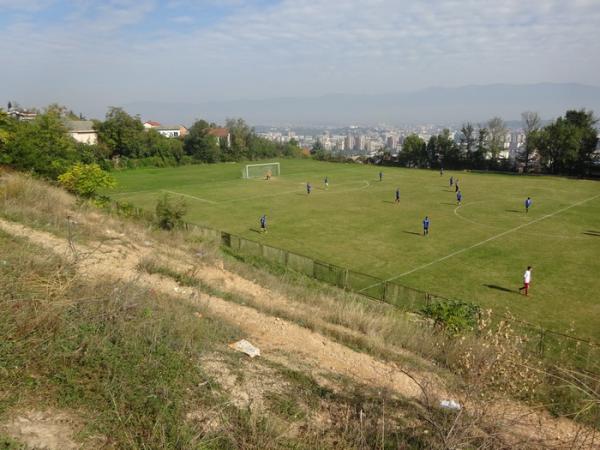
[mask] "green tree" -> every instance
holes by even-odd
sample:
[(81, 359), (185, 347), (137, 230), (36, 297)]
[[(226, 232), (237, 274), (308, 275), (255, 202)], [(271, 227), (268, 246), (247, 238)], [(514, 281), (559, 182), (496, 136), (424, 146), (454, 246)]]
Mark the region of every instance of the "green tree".
[(75, 141), (69, 136), (61, 118), (56, 112), (51, 112), (40, 114), (32, 122), (19, 122), (15, 124), (14, 132), (0, 157), (0, 162), (11, 165), (18, 169), (32, 171), (40, 175), (55, 179), (67, 170), (71, 165), (79, 160)]
[(524, 164), (524, 171), (528, 173), (531, 159), (535, 151), (536, 139), (540, 128), (541, 122), (540, 115), (536, 112), (527, 111), (522, 113), (522, 121), (525, 138), (524, 149), (517, 159)]
[(487, 127), (488, 131), (488, 150), (492, 165), (496, 164), (499, 158), (500, 154), (504, 149), (505, 139), (506, 141), (507, 127), (503, 120), (499, 117), (494, 117), (488, 121)]
[(590, 168), (597, 143), (597, 131), (595, 127), (597, 121), (592, 112), (583, 110), (569, 110), (564, 117), (560, 117), (540, 131), (536, 140), (537, 145), (543, 165), (556, 174), (560, 173), (585, 174)]
[(399, 162), (411, 167), (422, 167), (426, 166), (428, 162), (427, 147), (426, 143), (416, 134), (411, 134), (405, 138), (402, 148), (402, 151), (398, 154)]
[(253, 134), (253, 130), (249, 127), (243, 119), (240, 118), (236, 119), (227, 119), (226, 125), (231, 135), (231, 143), (230, 147), (223, 150), (224, 161), (238, 161), (243, 158), (253, 159), (254, 155), (250, 153), (250, 145), (249, 147), (250, 140)]
[(0, 109), (0, 161), (1, 159), (3, 150), (13, 135), (15, 126), (15, 121), (9, 117), (7, 113)]
[(475, 153), (473, 156), (473, 162), (474, 166), (479, 168), (483, 167), (486, 158), (488, 153), (488, 137), (489, 133), (486, 127), (479, 126), (477, 137), (477, 148)]
[(77, 163), (69, 169), (69, 170), (58, 177), (59, 183), (67, 190), (77, 195), (87, 198), (95, 197), (98, 190), (102, 188), (113, 188), (116, 184), (115, 179), (108, 173), (102, 170), (98, 164), (89, 164)]
[(469, 122), (462, 125), (461, 132), (461, 137), (460, 141), (464, 156), (464, 158), (469, 166), (472, 162), (475, 147), (477, 140), (475, 136), (475, 130), (473, 125)]
[(110, 157), (121, 156), (132, 158), (137, 158), (142, 157), (145, 151), (143, 143), (144, 139), (144, 128), (142, 123), (138, 117), (132, 117), (121, 108), (111, 107), (107, 113), (104, 122), (96, 121), (95, 126), (98, 133), (98, 139), (100, 144), (107, 147)]
[(212, 125), (203, 120), (198, 120), (192, 125), (184, 139), (183, 148), (186, 154), (198, 161), (213, 163), (220, 161), (222, 159), (221, 150), (219, 147), (216, 137), (209, 134)]
[(187, 211), (187, 207), (184, 201), (180, 198), (179, 200), (173, 201), (171, 199), (166, 193), (163, 198), (158, 201), (156, 207), (156, 219), (159, 227), (166, 230), (171, 230), (182, 225), (183, 223), (183, 218)]

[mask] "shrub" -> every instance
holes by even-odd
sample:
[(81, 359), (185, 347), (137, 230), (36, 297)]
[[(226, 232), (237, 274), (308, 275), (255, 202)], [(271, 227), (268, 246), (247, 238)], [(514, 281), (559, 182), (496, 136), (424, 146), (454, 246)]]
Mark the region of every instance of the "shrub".
[(183, 217), (187, 211), (187, 206), (183, 200), (172, 201), (166, 193), (165, 196), (157, 202), (156, 209), (156, 219), (159, 227), (166, 230), (171, 230), (182, 225), (183, 223)]
[(82, 197), (89, 198), (93, 198), (100, 188), (111, 188), (115, 186), (116, 182), (113, 177), (106, 172), (102, 170), (98, 164), (88, 164), (76, 163), (69, 170), (58, 177), (59, 182), (64, 188), (73, 193)]
[(422, 309), (422, 313), (428, 317), (432, 318), (437, 326), (440, 326), (452, 332), (457, 333), (469, 330), (473, 330), (477, 324), (479, 309), (477, 305), (470, 303), (454, 301), (436, 301), (426, 306)]

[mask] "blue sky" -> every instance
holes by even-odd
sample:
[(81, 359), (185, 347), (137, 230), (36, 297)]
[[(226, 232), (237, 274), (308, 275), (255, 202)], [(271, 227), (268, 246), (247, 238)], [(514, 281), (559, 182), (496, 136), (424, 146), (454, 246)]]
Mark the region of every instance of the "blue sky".
[(84, 112), (97, 113), (108, 106), (147, 100), (183, 102), (320, 95), (330, 93), (379, 93), (418, 90), (425, 87), (496, 83), (573, 82), (600, 85), (600, 0), (327, 0), (163, 0), (0, 0), (0, 58), (3, 67), (0, 79), (0, 100), (13, 99), (27, 105), (38, 106), (57, 101)]

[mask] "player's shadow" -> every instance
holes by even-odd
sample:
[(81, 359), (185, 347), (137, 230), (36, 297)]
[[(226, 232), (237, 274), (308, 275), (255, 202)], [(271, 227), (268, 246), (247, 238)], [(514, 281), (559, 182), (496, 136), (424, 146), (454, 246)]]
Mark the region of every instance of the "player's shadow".
[(582, 233), (586, 235), (600, 237), (600, 231), (592, 230), (588, 230), (584, 232)]
[(393, 204), (397, 203), (394, 201), (388, 200), (384, 200), (381, 202), (386, 203)]
[(408, 231), (403, 231), (403, 233), (414, 235), (421, 236), (421, 234), (416, 232)]
[(443, 205), (447, 205), (454, 206), (457, 204), (455, 203), (442, 202), (439, 204)]
[(498, 290), (503, 292), (516, 293), (517, 293), (516, 291), (508, 288), (496, 285), (488, 284), (484, 284), (484, 286), (489, 288), (492, 289)]
[(520, 213), (523, 211), (512, 209), (508, 209), (504, 211), (509, 212), (516, 213)]
[(261, 230), (256, 228), (250, 228), (249, 231), (254, 232), (260, 234), (262, 234)]

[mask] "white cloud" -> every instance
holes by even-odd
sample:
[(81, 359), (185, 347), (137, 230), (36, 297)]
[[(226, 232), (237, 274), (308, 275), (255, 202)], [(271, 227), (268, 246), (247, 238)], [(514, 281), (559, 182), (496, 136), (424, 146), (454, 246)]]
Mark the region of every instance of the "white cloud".
[[(214, 0), (195, 2), (188, 0), (114, 0), (103, 2), (77, 0), (69, 17), (62, 23), (45, 25), (42, 29), (26, 20), (10, 25), (8, 37), (0, 46), (0, 57), (13, 63), (25, 76), (16, 75), (10, 80), (21, 93), (36, 80), (30, 74), (51, 75), (57, 91), (87, 93), (86, 86), (93, 86), (100, 91), (98, 101), (130, 100), (149, 98), (197, 101), (206, 99), (316, 94), (331, 92), (379, 92), (412, 89), (426, 86), (502, 82), (576, 81), (600, 85), (600, 64), (594, 55), (600, 54), (597, 26), (600, 21), (600, 2), (587, 0), (568, 2), (556, 0), (427, 0), (423, 1), (375, 0), (342, 0), (330, 1), (286, 0), (266, 6), (251, 0), (225, 0), (229, 12), (208, 25), (202, 20), (213, 4), (222, 8), (225, 3)], [(48, 6), (51, 2), (29, 0), (19, 3), (34, 9)], [(14, 2), (0, 0), (0, 8)]]

